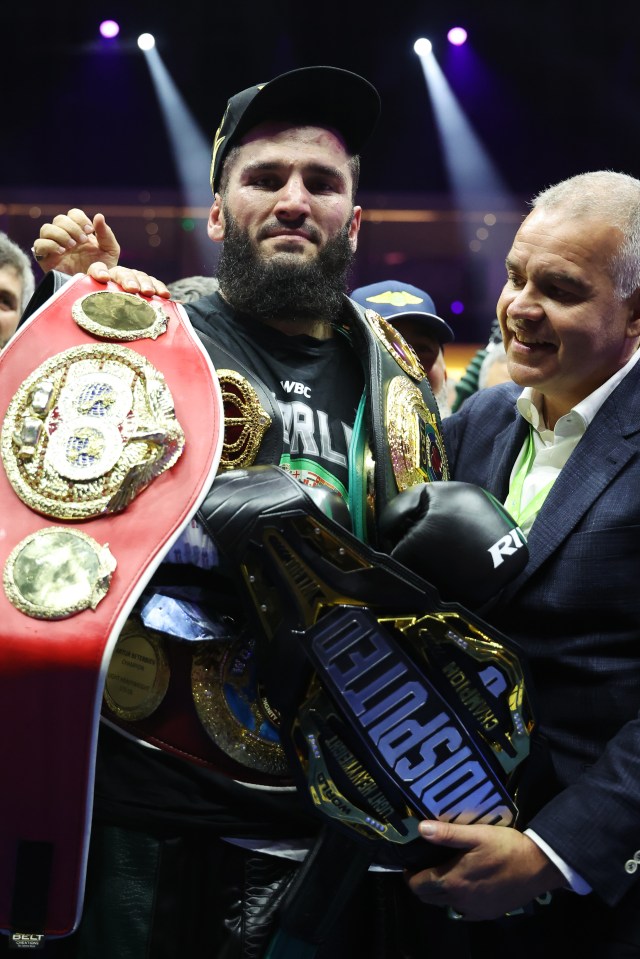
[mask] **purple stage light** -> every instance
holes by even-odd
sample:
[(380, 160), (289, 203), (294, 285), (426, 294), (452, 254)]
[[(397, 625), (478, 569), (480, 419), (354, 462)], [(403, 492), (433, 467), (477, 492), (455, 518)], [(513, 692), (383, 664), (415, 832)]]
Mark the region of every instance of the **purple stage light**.
[(464, 304), (460, 301), (453, 301), (450, 305), (451, 312), (457, 315), (461, 314), (464, 310)]
[(100, 25), (99, 29), (102, 36), (106, 39), (113, 39), (119, 34), (120, 28), (117, 22), (113, 20), (105, 20)]
[(461, 46), (467, 41), (467, 31), (461, 27), (453, 27), (448, 31), (447, 37), (450, 43), (456, 46)]

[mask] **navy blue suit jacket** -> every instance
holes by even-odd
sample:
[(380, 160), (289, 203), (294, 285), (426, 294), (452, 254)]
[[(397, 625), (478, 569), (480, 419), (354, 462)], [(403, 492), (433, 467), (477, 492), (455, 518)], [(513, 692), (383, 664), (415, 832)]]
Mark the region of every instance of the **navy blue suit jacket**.
[[(640, 846), (640, 518), (640, 363), (631, 371), (601, 407), (549, 492), (528, 536), (530, 556), (528, 565), (484, 617), (519, 643), (531, 662), (540, 730), (547, 739), (560, 790), (528, 823), (546, 842), (585, 879), (606, 903), (615, 905), (640, 876), (624, 867)], [(453, 478), (478, 484), (505, 501), (511, 470), (529, 428), (514, 405), (522, 389), (506, 383), (469, 398), (458, 413), (442, 422)]]

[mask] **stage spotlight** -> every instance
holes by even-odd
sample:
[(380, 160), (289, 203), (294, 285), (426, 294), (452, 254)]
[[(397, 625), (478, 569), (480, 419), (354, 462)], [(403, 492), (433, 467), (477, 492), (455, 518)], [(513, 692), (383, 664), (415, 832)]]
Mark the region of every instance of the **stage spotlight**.
[(155, 39), (153, 35), (149, 33), (142, 33), (138, 38), (137, 42), (138, 46), (141, 50), (146, 51), (153, 49), (155, 46)]
[(431, 41), (426, 38), (420, 38), (414, 42), (414, 51), (417, 55), (422, 57), (427, 56), (432, 52), (432, 45)]
[[(186, 236), (193, 236), (190, 246), (195, 244), (198, 257), (202, 264), (199, 272), (214, 273), (219, 254), (218, 244), (211, 244), (204, 227), (212, 201), (208, 175), (211, 159), (211, 141), (204, 136), (189, 108), (163, 61), (157, 47), (145, 51), (144, 58), (148, 67), (168, 135), (173, 159), (177, 170), (186, 207), (190, 210), (182, 220), (182, 228)], [(203, 221), (202, 228), (194, 229), (196, 217)]]
[(120, 28), (117, 22), (113, 20), (105, 20), (101, 22), (99, 29), (101, 36), (106, 39), (112, 39), (118, 36)]
[(467, 41), (467, 31), (461, 27), (453, 27), (448, 31), (447, 37), (450, 43), (455, 46), (461, 46)]
[(475, 209), (482, 198), (505, 202), (508, 198), (508, 191), (499, 171), (477, 135), (447, 81), (434, 55), (421, 56), (421, 63), (450, 182), (458, 207), (463, 210)]
[[(514, 202), (499, 169), (478, 135), (443, 73), (435, 54), (420, 59), (445, 168), (447, 173), (453, 205), (460, 215), (457, 223), (461, 248), (466, 248), (469, 259), (464, 298), (451, 304), (451, 312), (465, 315), (460, 317), (462, 325), (468, 327), (466, 334), (470, 340), (479, 342), (486, 334), (483, 321), (482, 331), (472, 332), (471, 328), (482, 314), (488, 315), (494, 307), (487, 297), (487, 290), (492, 286), (499, 288), (504, 282), (504, 246), (489, 241), (489, 231), (477, 233), (489, 226), (497, 211), (514, 208)], [(447, 50), (455, 59), (469, 51), (469, 46)], [(484, 215), (489, 217), (481, 227), (478, 221)], [(474, 80), (471, 73), (467, 79), (470, 86)]]

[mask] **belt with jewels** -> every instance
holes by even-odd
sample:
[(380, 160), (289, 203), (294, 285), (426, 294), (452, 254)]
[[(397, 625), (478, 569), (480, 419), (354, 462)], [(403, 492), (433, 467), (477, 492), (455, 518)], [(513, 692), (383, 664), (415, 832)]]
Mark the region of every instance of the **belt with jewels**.
[(271, 707), (259, 680), (256, 632), (240, 624), (240, 616), (222, 613), (218, 594), (191, 586), (186, 588), (153, 584), (141, 598), (123, 628), (110, 661), (104, 689), (103, 720), (135, 738), (248, 785), (293, 788), (291, 773), (280, 741), (278, 713)]
[(90, 821), (97, 733), (106, 669), (119, 635), (145, 585), (208, 491), (218, 466), (222, 442), (222, 400), (215, 370), (179, 304), (125, 293), (114, 284), (102, 285), (85, 276), (74, 277), (32, 315), (0, 355), (1, 468), (0, 473), (0, 716), (4, 786), (0, 798), (0, 928), (11, 935), (12, 945), (34, 947), (47, 936), (65, 936), (76, 928), (81, 910)]

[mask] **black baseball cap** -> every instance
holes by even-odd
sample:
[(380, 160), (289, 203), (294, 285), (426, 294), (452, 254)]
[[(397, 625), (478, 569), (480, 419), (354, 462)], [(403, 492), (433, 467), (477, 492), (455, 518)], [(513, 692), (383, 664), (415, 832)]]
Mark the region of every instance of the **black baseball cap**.
[(253, 86), (236, 94), (229, 99), (226, 110), (214, 139), (210, 180), (213, 192), (218, 188), (221, 169), (227, 152), (253, 127), (263, 122), (282, 120), (336, 128), (343, 137), (348, 151), (353, 155), (358, 154), (376, 126), (380, 111), (380, 97), (374, 86), (358, 74), (338, 68), (326, 66), (317, 66), (297, 69), (283, 74), (266, 83)]

